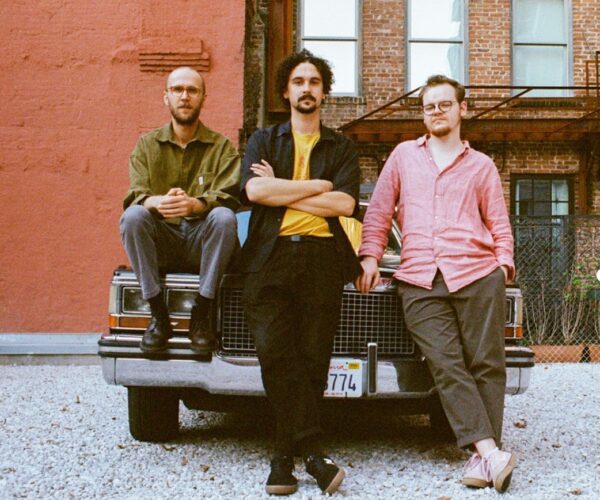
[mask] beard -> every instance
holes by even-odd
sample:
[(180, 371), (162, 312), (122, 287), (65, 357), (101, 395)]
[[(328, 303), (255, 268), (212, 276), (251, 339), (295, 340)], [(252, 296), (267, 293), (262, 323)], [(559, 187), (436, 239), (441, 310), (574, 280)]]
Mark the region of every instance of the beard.
[[(315, 98), (311, 96), (305, 96), (298, 101), (293, 107), (300, 113), (305, 114), (309, 114), (314, 113), (317, 109), (317, 103)], [(310, 106), (304, 106), (304, 102), (310, 102)]]
[[(190, 125), (196, 123), (198, 119), (200, 112), (200, 106), (195, 107), (191, 107), (192, 111), (190, 115), (184, 115), (180, 110), (181, 108), (170, 106), (170, 111), (173, 118), (178, 124), (183, 125)], [(185, 109), (191, 109), (189, 108), (182, 108)]]
[(431, 128), (430, 131), (431, 134), (436, 137), (444, 137), (448, 135), (451, 131), (452, 130), (450, 126), (446, 124), (440, 126)]

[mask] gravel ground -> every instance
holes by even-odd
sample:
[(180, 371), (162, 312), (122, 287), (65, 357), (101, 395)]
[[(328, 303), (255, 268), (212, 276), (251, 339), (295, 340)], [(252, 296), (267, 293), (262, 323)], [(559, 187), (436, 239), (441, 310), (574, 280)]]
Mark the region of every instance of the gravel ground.
[[(267, 418), (190, 411), (181, 407), (182, 434), (177, 440), (162, 445), (136, 442), (128, 433), (126, 389), (104, 384), (99, 366), (0, 366), (0, 498), (242, 498), (266, 497), (264, 484), (268, 471)], [(575, 497), (600, 499), (600, 394), (600, 365), (579, 364), (575, 365), (540, 365), (535, 367), (531, 386), (527, 394), (506, 398), (505, 447), (517, 453), (520, 460), (510, 488), (503, 498), (549, 499)], [(329, 452), (346, 469), (347, 478), (335, 496), (351, 498), (422, 498), (445, 499), (492, 497), (498, 495), (493, 489), (469, 490), (458, 483), (467, 455), (453, 446), (436, 444), (422, 418), (381, 415), (348, 416), (343, 423), (330, 423)], [(298, 463), (300, 489), (292, 498), (320, 498), (320, 490)]]

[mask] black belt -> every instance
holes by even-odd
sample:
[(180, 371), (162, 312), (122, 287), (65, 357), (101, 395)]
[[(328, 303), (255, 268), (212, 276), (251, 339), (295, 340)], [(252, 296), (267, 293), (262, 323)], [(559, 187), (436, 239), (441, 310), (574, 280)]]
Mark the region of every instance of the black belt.
[(333, 242), (333, 237), (321, 237), (302, 235), (291, 235), (289, 236), (279, 236), (278, 240), (287, 242), (302, 243), (310, 242), (315, 243), (324, 244), (328, 244)]

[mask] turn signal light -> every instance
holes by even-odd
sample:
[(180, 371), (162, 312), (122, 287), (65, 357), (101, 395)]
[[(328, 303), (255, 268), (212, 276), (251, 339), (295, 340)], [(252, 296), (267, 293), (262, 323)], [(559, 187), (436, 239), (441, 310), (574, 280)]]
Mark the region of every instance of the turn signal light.
[(506, 326), (505, 329), (505, 338), (522, 338), (523, 336), (522, 326)]

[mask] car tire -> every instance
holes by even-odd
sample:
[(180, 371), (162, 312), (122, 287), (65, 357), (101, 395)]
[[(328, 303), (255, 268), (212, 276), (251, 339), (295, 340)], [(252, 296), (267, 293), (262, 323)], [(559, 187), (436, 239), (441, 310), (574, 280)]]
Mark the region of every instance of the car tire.
[(160, 442), (167, 441), (177, 436), (179, 429), (179, 397), (175, 390), (168, 388), (144, 387), (128, 387), (128, 405), (129, 427), (132, 437), (139, 441)]
[(430, 426), (432, 431), (438, 439), (444, 442), (451, 442), (456, 440), (455, 435), (449, 423), (448, 419), (438, 396), (436, 396), (431, 400), (429, 414)]

